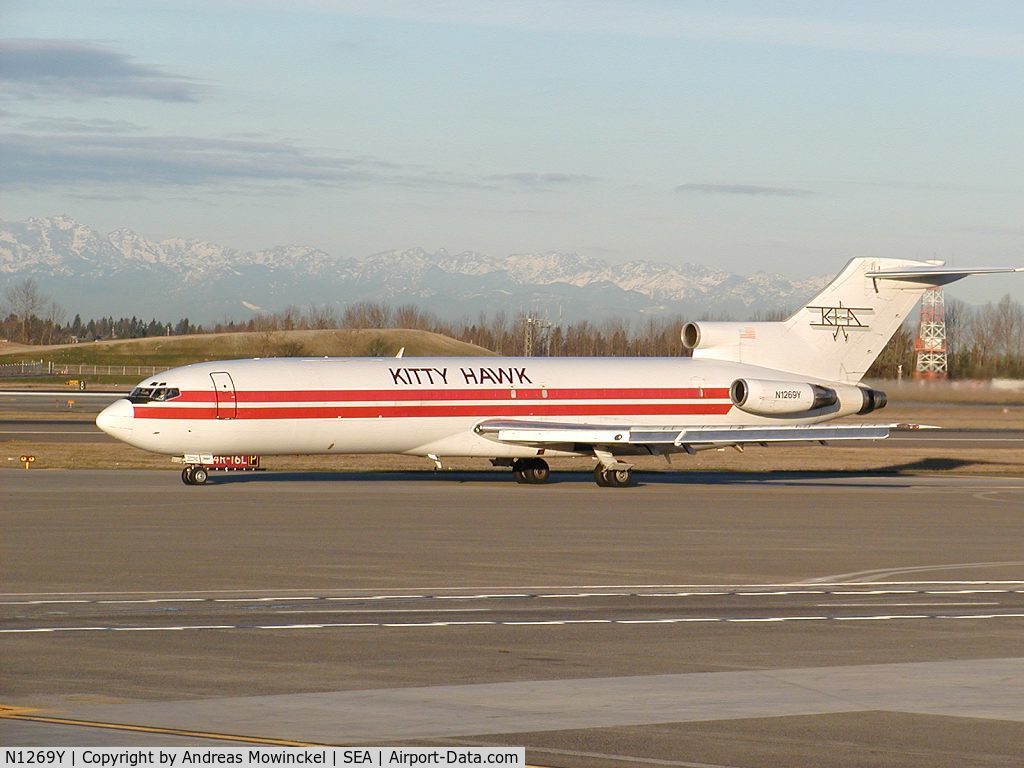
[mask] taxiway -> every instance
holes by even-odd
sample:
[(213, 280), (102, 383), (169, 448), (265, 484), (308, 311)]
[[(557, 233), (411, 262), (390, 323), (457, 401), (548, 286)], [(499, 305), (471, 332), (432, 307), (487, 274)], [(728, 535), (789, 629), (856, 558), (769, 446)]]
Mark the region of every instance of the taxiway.
[(0, 705), (16, 707), (0, 718), (0, 740), (9, 745), (226, 743), (226, 737), (260, 742), (526, 744), (530, 762), (545, 765), (1009, 765), (1024, 742), (1024, 558), (1024, 478), (699, 473), (653, 476), (633, 490), (598, 489), (581, 474), (543, 488), (511, 485), (505, 473), (283, 474), (216, 476), (207, 487), (184, 487), (174, 472), (34, 471), (3, 472), (0, 620)]

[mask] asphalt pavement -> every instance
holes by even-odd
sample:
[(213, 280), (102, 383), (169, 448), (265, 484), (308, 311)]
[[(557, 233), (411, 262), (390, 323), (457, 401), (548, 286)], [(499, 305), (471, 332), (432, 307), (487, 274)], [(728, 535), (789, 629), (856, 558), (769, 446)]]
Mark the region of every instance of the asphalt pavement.
[(705, 473), (660, 478), (632, 489), (602, 489), (582, 480), (538, 488), (515, 485), (502, 473), (302, 474), (217, 475), (204, 487), (185, 487), (173, 472), (32, 470), (1, 472), (0, 545), (0, 706), (0, 739), (5, 745), (222, 743), (222, 738), (344, 744), (427, 743), (527, 745), (530, 762), (545, 765), (855, 766), (1014, 765), (1024, 741), (1024, 556), (1024, 477)]

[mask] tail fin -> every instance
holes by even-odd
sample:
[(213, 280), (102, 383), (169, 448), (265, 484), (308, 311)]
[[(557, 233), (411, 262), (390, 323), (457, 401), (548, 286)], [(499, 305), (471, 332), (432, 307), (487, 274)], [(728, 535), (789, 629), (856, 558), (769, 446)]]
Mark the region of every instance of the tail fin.
[(823, 380), (854, 383), (859, 381), (928, 288), (949, 283), (972, 274), (1004, 272), (1022, 272), (1024, 268), (982, 268), (968, 269), (946, 268), (942, 263), (880, 258), (856, 258), (849, 261), (840, 274), (805, 306), (784, 322), (736, 323), (691, 323), (683, 328), (683, 343), (692, 349), (694, 357), (736, 361), (810, 376)]

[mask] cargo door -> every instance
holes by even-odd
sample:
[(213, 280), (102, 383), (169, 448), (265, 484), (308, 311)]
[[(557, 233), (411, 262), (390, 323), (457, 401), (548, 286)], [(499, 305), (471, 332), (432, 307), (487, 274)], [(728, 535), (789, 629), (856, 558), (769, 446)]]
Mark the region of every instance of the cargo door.
[(216, 372), (210, 374), (214, 385), (217, 419), (234, 419), (237, 415), (236, 395), (234, 385), (230, 375), (226, 372)]

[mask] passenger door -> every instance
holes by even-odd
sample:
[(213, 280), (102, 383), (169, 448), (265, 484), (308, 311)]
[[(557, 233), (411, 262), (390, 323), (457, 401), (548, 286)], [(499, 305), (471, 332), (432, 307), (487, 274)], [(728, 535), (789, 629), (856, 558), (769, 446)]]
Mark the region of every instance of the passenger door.
[(216, 372), (210, 374), (214, 387), (217, 412), (216, 419), (234, 419), (237, 415), (236, 395), (233, 381), (227, 372)]

